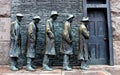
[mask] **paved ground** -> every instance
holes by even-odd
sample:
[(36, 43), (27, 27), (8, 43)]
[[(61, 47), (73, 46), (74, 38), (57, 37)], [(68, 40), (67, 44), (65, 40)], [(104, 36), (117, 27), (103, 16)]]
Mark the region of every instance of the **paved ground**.
[(17, 71), (11, 71), (9, 70), (9, 66), (5, 65), (0, 65), (0, 75), (120, 75), (120, 65), (110, 66), (103, 65), (101, 66), (102, 65), (94, 66), (90, 66), (90, 69), (86, 71), (84, 70), (80, 70), (78, 66), (73, 67), (73, 70), (71, 71), (64, 71), (60, 68), (62, 67), (57, 66), (53, 67), (55, 69), (52, 71), (43, 71), (42, 68), (38, 68), (35, 72), (30, 72), (25, 70), (25, 68), (21, 69), (23, 70)]

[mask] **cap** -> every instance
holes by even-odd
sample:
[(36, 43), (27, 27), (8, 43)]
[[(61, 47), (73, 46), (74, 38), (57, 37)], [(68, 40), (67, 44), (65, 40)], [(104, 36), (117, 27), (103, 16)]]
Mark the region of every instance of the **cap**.
[(58, 12), (56, 11), (52, 11), (51, 14), (51, 16), (56, 15), (58, 16)]
[(40, 16), (34, 16), (33, 19), (39, 19), (40, 20), (41, 19)]
[(89, 21), (89, 17), (83, 17), (82, 20), (82, 22), (85, 22)]
[(69, 15), (67, 19), (68, 20), (75, 17), (73, 16), (75, 15), (70, 14)]
[(19, 17), (23, 17), (24, 15), (20, 13), (17, 13), (16, 16)]

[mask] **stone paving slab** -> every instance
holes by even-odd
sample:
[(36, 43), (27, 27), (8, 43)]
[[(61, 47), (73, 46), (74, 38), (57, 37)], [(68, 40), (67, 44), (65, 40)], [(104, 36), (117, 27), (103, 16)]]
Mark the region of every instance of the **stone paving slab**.
[(101, 65), (103, 66), (100, 65), (96, 66), (90, 66), (90, 69), (88, 70), (80, 70), (78, 66), (73, 67), (73, 70), (71, 71), (65, 71), (61, 69), (63, 68), (58, 66), (56, 67), (52, 67), (55, 69), (52, 71), (43, 71), (41, 67), (35, 70), (37, 71), (33, 72), (30, 72), (25, 70), (25, 66), (22, 70), (16, 71), (11, 71), (9, 70), (9, 66), (0, 65), (0, 75), (120, 75), (120, 65), (112, 66)]

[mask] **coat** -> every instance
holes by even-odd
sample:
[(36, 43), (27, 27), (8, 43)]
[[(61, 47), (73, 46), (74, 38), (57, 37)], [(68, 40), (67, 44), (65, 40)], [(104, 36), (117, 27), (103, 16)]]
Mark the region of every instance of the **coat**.
[(71, 27), (70, 22), (66, 21), (64, 25), (64, 31), (63, 32), (61, 45), (60, 50), (61, 53), (70, 55), (73, 54), (72, 40)]
[(35, 58), (35, 54), (36, 52), (35, 48), (36, 46), (37, 32), (37, 26), (32, 22), (31, 22), (28, 27), (27, 41), (27, 57), (34, 58)]
[(9, 56), (12, 57), (19, 57), (19, 56), (21, 52), (21, 37), (20, 28), (20, 24), (17, 20), (14, 22), (12, 22), (10, 32), (10, 36), (11, 34), (10, 39), (11, 39), (10, 46)]
[(54, 30), (54, 26), (52, 20), (53, 19), (49, 19), (48, 21), (47, 19), (46, 26), (46, 32), (45, 36), (46, 34), (45, 47), (45, 54), (50, 55), (56, 55), (55, 47), (55, 43)]
[(82, 23), (79, 28), (79, 43), (78, 56), (78, 60), (88, 60), (89, 56), (88, 45), (87, 39), (89, 39), (89, 32), (84, 24), (85, 23)]

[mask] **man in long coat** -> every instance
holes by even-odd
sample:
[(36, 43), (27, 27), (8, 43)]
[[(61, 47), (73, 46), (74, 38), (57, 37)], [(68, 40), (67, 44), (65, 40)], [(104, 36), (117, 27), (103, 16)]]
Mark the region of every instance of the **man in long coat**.
[(74, 16), (73, 15), (69, 15), (69, 18), (68, 16), (67, 20), (64, 25), (64, 29), (62, 39), (60, 51), (61, 52), (64, 54), (63, 65), (63, 69), (66, 70), (71, 70), (73, 69), (69, 67), (69, 56), (73, 54), (72, 40), (72, 36), (71, 32), (72, 28), (71, 30), (71, 24), (73, 20)]
[(57, 19), (58, 15), (57, 11), (52, 11), (51, 14), (50, 19), (47, 20), (46, 25), (46, 36), (45, 49), (45, 53), (43, 61), (43, 69), (46, 70), (50, 71), (53, 70), (53, 69), (48, 66), (49, 60), (49, 56), (54, 55), (56, 55), (55, 46), (55, 40), (54, 29), (54, 25), (53, 24), (56, 19)]
[(81, 62), (81, 66), (79, 67), (82, 69), (86, 69), (84, 70), (88, 69), (88, 68), (87, 64), (86, 64), (89, 58), (88, 44), (88, 42), (87, 42), (89, 38), (89, 31), (88, 31), (86, 26), (89, 20), (88, 17), (83, 17), (82, 22), (79, 28), (79, 45), (78, 56), (78, 60), (82, 61)]
[(33, 21), (29, 24), (28, 29), (28, 34), (27, 39), (28, 37), (27, 44), (27, 64), (26, 69), (29, 71), (35, 71), (35, 70), (32, 65), (32, 62), (35, 57), (36, 49), (35, 51), (37, 37), (38, 27), (37, 26), (40, 20), (40, 17), (39, 16), (35, 16), (34, 18), (33, 16)]
[(11, 28), (10, 33), (11, 35), (10, 40), (11, 38), (10, 46), (10, 50), (9, 54), (10, 58), (10, 69), (14, 71), (17, 71), (18, 69), (17, 64), (19, 63), (17, 63), (19, 55), (20, 55), (21, 51), (21, 34), (20, 30), (21, 26), (21, 22), (23, 17), (23, 15), (19, 13), (17, 14), (16, 15), (17, 18), (16, 21), (11, 24)]

